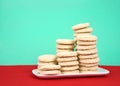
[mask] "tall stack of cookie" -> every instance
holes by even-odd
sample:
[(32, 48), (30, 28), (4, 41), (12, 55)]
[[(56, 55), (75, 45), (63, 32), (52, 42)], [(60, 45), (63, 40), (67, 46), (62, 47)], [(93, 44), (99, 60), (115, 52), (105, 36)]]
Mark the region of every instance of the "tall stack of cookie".
[(79, 24), (72, 26), (72, 28), (74, 31), (74, 36), (73, 34), (75, 41), (77, 36), (78, 35), (87, 34), (91, 34), (93, 30), (93, 29), (89, 27), (91, 25), (88, 23), (82, 23), (84, 24)]
[(74, 40), (70, 39), (57, 39), (56, 42), (56, 50), (57, 54), (59, 52), (64, 52), (73, 51), (74, 49)]
[(57, 55), (48, 54), (46, 55), (42, 55), (38, 57), (38, 72), (41, 74), (60, 74), (61, 73), (60, 68), (61, 68), (60, 65), (57, 65), (56, 56)]
[(77, 64), (79, 64), (78, 60), (77, 53), (73, 51), (69, 51), (71, 52), (61, 52), (57, 53), (57, 60), (59, 65), (61, 66), (61, 70), (62, 74), (68, 74), (79, 73), (79, 65)]
[(97, 37), (93, 35), (78, 35), (77, 38), (77, 47), (76, 45), (79, 60), (80, 72), (92, 72), (97, 71), (98, 67), (99, 59), (98, 57), (96, 45)]

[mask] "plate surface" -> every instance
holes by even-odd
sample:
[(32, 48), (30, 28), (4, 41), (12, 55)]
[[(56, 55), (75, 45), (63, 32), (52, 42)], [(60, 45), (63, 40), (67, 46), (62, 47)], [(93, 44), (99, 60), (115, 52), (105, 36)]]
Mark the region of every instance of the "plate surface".
[(107, 70), (103, 68), (101, 68), (99, 67), (97, 72), (81, 73), (77, 74), (66, 74), (52, 75), (47, 75), (39, 74), (37, 69), (33, 69), (32, 72), (34, 75), (40, 78), (59, 78), (72, 77), (84, 77), (97, 76), (101, 76), (106, 75), (110, 73), (109, 70)]

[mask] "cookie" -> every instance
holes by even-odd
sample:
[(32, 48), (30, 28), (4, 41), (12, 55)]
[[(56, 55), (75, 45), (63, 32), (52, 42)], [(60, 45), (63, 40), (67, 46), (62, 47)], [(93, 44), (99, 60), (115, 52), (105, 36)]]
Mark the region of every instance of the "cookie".
[(82, 63), (98, 63), (99, 62), (99, 58), (97, 57), (98, 58), (88, 59), (82, 59), (80, 60), (79, 58), (79, 62)]
[(94, 66), (92, 67), (80, 67), (79, 70), (82, 71), (93, 71), (98, 70), (98, 66)]
[(58, 63), (56, 62), (38, 62), (38, 66), (40, 66), (40, 67), (44, 65), (54, 65)]
[(98, 57), (98, 54), (96, 52), (95, 54), (87, 55), (78, 55), (78, 58), (83, 59), (88, 59), (89, 57), (89, 59)]
[(63, 67), (60, 69), (63, 71), (76, 70), (80, 68), (78, 67), (80, 66), (76, 65), (75, 66)]
[(59, 70), (50, 70), (44, 71), (38, 70), (38, 71), (40, 74), (49, 75), (61, 74), (61, 71)]
[(77, 30), (85, 28), (90, 26), (90, 24), (88, 23), (81, 23), (83, 24), (79, 24), (72, 26), (72, 29), (76, 31)]
[(46, 55), (42, 55), (38, 57), (38, 61), (43, 62), (51, 62), (56, 61), (56, 55), (48, 54)]
[(85, 46), (81, 46), (77, 45), (76, 48), (79, 52), (79, 49), (81, 51), (82, 50), (86, 50), (95, 49), (96, 47), (96, 45)]
[(61, 57), (57, 58), (57, 61), (60, 62), (73, 61), (77, 61), (79, 59), (76, 57), (64, 58), (59, 58)]
[(43, 66), (42, 66), (38, 69), (43, 70), (58, 70), (62, 67), (59, 65), (45, 65)]
[(76, 39), (77, 37), (77, 40), (81, 41), (90, 42), (98, 40), (97, 39), (97, 37), (93, 35), (77, 35)]
[(69, 52), (60, 52), (55, 55), (58, 57), (66, 57), (77, 56), (77, 52), (71, 51)]
[(58, 49), (56, 50), (57, 54), (59, 52), (70, 52), (74, 50), (75, 49)]
[(78, 34), (81, 33), (90, 33), (94, 30), (91, 28), (85, 28), (83, 29), (77, 30), (74, 32)]
[(77, 35), (91, 35), (91, 33), (90, 32), (86, 32), (84, 33), (76, 33), (72, 35), (75, 37), (77, 37)]
[(79, 41), (78, 39), (77, 44), (78, 45), (86, 46), (91, 45), (96, 45), (96, 41), (88, 42)]
[(57, 39), (56, 42), (58, 44), (74, 44), (74, 40), (70, 39)]
[(80, 73), (79, 70), (71, 70), (67, 71), (62, 71), (62, 74), (76, 74)]
[(93, 54), (97, 53), (97, 49), (92, 49), (88, 50), (83, 50), (85, 51), (81, 50), (77, 51), (78, 54), (83, 55), (81, 54), (86, 55)]
[(67, 62), (59, 62), (58, 64), (61, 66), (71, 66), (78, 65), (80, 63), (77, 61), (71, 61)]
[(98, 62), (96, 63), (79, 63), (79, 66), (82, 67), (91, 67), (98, 66)]
[(74, 48), (74, 45), (69, 45), (71, 44), (67, 45), (62, 45), (64, 44), (61, 45), (60, 44), (56, 45), (56, 48), (59, 49), (70, 49), (70, 50)]
[(93, 70), (85, 71), (87, 70), (82, 71), (81, 69), (80, 73), (94, 73), (92, 74), (99, 72), (97, 70)]

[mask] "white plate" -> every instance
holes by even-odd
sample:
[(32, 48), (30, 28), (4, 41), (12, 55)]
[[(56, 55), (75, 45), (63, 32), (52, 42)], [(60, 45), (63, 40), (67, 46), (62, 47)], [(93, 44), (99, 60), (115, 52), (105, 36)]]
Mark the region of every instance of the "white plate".
[(103, 68), (101, 68), (99, 67), (97, 72), (81, 73), (77, 74), (66, 74), (52, 75), (47, 75), (39, 74), (37, 69), (33, 69), (32, 72), (34, 75), (40, 78), (59, 78), (72, 77), (84, 77), (97, 76), (101, 76), (106, 75), (110, 73), (109, 70), (107, 70)]

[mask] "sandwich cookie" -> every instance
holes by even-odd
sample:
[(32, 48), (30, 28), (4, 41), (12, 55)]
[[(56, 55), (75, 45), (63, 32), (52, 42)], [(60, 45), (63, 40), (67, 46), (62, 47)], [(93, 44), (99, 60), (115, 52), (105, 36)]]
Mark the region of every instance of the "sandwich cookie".
[(60, 68), (62, 67), (59, 65), (45, 65), (43, 66), (38, 69), (38, 72), (41, 74), (49, 75), (54, 74), (61, 74)]
[(62, 71), (62, 74), (79, 74), (80, 73), (79, 70), (71, 70), (67, 71)]
[(71, 57), (67, 58), (69, 57), (65, 58), (60, 57), (56, 59), (58, 60), (56, 61), (61, 62), (66, 62), (73, 61), (77, 61), (79, 59), (76, 57)]
[(97, 49), (95, 48), (96, 49), (84, 50), (85, 51), (81, 50), (80, 50), (76, 52), (80, 55), (89, 55), (97, 53)]
[(90, 26), (90, 24), (88, 23), (81, 23), (83, 24), (79, 24), (72, 26), (72, 28), (74, 31), (85, 28)]

